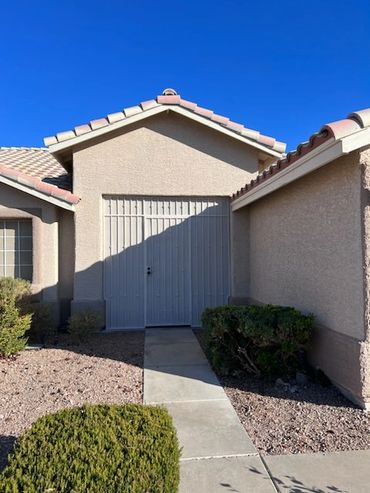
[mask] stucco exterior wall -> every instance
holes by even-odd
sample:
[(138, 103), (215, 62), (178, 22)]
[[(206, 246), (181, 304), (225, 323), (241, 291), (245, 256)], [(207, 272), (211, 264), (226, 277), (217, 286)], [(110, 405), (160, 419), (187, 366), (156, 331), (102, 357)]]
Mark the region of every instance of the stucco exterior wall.
[(265, 303), (289, 304), (303, 311), (314, 313), (318, 324), (331, 328), (340, 333), (359, 339), (364, 338), (362, 268), (361, 215), (361, 171), (356, 153), (338, 160), (252, 204), (249, 211), (250, 219), (249, 243), (250, 247), (250, 297)]
[(68, 312), (68, 300), (72, 299), (74, 270), (74, 222), (73, 213), (59, 208), (54, 205), (0, 183), (0, 219), (31, 219), (33, 235), (33, 272), (32, 289), (36, 300), (49, 303), (53, 309), (56, 322), (65, 319), (62, 305), (65, 304)]
[[(320, 368), (352, 399), (363, 405), (368, 398), (364, 382), (363, 361), (365, 357), (362, 345), (366, 336), (364, 318), (365, 309), (363, 283), (363, 224), (361, 182), (363, 176), (358, 152), (343, 157), (238, 211), (245, 214), (246, 227), (234, 232), (238, 239), (238, 243), (246, 245), (244, 254), (248, 256), (249, 281), (245, 298), (252, 302), (291, 305), (305, 312), (312, 312), (316, 318), (316, 330), (310, 357), (312, 365)], [(234, 283), (233, 297), (238, 298), (240, 289), (240, 279)], [(233, 262), (239, 263), (238, 256)], [(239, 248), (238, 255), (243, 255)]]
[(370, 411), (370, 148), (361, 152), (360, 161), (362, 168), (362, 207), (363, 229), (363, 247), (364, 269), (364, 281), (363, 285), (364, 291), (364, 316), (365, 328), (364, 341), (361, 343), (360, 358), (361, 382), (363, 387), (364, 398)]
[(250, 180), (258, 168), (257, 152), (244, 144), (178, 115), (170, 113), (159, 115), (129, 128), (122, 132), (88, 146), (76, 149), (73, 156), (74, 176), (74, 193), (82, 197), (75, 214), (76, 226), (76, 270), (74, 292), (74, 305), (98, 303), (103, 301), (102, 276), (102, 196), (114, 194), (168, 196), (222, 196), (229, 195)]
[(59, 294), (61, 318), (62, 323), (66, 322), (70, 314), (70, 304), (73, 297), (74, 272), (75, 264), (75, 244), (74, 221), (74, 213), (63, 209), (59, 209), (59, 276)]
[(249, 238), (249, 208), (244, 208), (231, 214), (230, 228), (231, 232), (231, 292), (230, 303), (235, 304), (242, 303), (249, 298), (250, 288), (250, 273), (249, 262), (250, 256), (249, 245), (250, 247)]
[(31, 218), (33, 225), (33, 292), (43, 300), (53, 302), (58, 300), (58, 212), (57, 207), (53, 205), (24, 193), (6, 185), (0, 183), (0, 218), (4, 219), (11, 218)]

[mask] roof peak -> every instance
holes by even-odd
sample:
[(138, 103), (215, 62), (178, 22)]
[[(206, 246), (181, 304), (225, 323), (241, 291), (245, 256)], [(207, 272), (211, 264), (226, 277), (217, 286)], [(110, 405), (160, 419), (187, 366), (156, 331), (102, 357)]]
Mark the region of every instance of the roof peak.
[(218, 126), (244, 139), (246, 143), (255, 144), (262, 150), (276, 158), (280, 157), (285, 152), (286, 144), (278, 141), (272, 137), (264, 135), (257, 131), (246, 127), (244, 125), (232, 121), (228, 118), (217, 114), (213, 111), (202, 107), (193, 102), (188, 101), (182, 98), (174, 88), (167, 88), (157, 98), (142, 102), (137, 105), (122, 110), (118, 112), (106, 115), (105, 117), (93, 120), (86, 124), (80, 125), (71, 130), (60, 132), (53, 136), (44, 138), (44, 142), (47, 147), (53, 146), (57, 144), (62, 144), (64, 148), (72, 146), (76, 141), (77, 138), (84, 141), (123, 125), (128, 124), (134, 119), (143, 118), (158, 113), (168, 107), (178, 107), (183, 113), (188, 112), (190, 117), (197, 118), (203, 118), (209, 125), (209, 121), (214, 125)]
[(177, 96), (178, 94), (176, 90), (172, 88), (167, 88), (163, 90), (162, 95), (165, 96)]

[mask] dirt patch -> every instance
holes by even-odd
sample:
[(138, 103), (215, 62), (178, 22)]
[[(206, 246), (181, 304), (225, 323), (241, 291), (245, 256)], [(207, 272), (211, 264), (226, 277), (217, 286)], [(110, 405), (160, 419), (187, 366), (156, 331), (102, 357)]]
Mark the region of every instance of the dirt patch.
[[(286, 387), (261, 379), (246, 375), (235, 377), (226, 377), (218, 376), (241, 421), (256, 447), (263, 454), (271, 455), (370, 449), (370, 414), (359, 409), (349, 401), (334, 386), (324, 386), (310, 381), (302, 385), (293, 384)], [(196, 332), (198, 339), (203, 347), (202, 333)]]
[(15, 439), (39, 417), (67, 407), (79, 406), (85, 403), (110, 403), (121, 404), (131, 402), (142, 403), (144, 332), (125, 333), (96, 334), (83, 343), (73, 343), (67, 335), (60, 336), (56, 345), (38, 350), (28, 350), (23, 352), (14, 360), (0, 360), (0, 468), (4, 463), (5, 458)]

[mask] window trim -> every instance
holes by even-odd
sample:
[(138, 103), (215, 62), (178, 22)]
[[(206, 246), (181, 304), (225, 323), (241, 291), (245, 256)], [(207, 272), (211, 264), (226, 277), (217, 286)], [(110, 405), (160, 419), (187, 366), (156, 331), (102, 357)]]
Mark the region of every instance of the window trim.
[[(10, 219), (0, 218), (0, 229), (3, 233), (3, 248), (0, 250), (2, 255), (0, 262), (4, 275), (7, 276), (7, 271), (8, 267), (14, 267), (14, 277), (18, 277), (33, 282), (33, 272), (34, 268), (33, 263), (33, 226), (31, 218), (12, 218)], [(8, 228), (7, 225), (11, 222), (15, 223), (14, 245), (13, 249), (9, 249), (7, 243), (7, 239), (12, 237), (7, 235)], [(31, 228), (30, 235), (23, 235), (21, 232), (21, 224), (26, 222), (29, 223)], [(22, 252), (32, 252), (31, 263), (27, 264), (21, 261)], [(24, 238), (31, 238), (31, 249), (21, 249), (21, 240)], [(31, 276), (27, 279), (22, 276), (22, 267), (31, 267)], [(8, 262), (9, 252), (14, 253), (13, 263)]]
[(0, 208), (0, 220), (11, 220), (32, 219), (32, 239), (33, 247), (32, 260), (33, 264), (32, 283), (32, 292), (35, 294), (40, 294), (42, 290), (42, 264), (41, 260), (42, 238), (42, 210), (39, 208), (26, 208), (23, 210), (11, 208)]

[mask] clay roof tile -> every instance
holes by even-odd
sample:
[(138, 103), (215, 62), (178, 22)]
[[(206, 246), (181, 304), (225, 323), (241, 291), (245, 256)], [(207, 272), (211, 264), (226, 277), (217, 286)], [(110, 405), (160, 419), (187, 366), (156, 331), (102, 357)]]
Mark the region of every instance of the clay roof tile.
[(183, 99), (174, 89), (169, 88), (164, 90), (162, 94), (155, 99), (145, 101), (136, 106), (124, 109), (120, 112), (107, 115), (107, 117), (90, 122), (90, 125), (83, 125), (76, 127), (74, 131), (61, 132), (52, 137), (48, 137), (44, 139), (45, 145), (50, 146), (72, 139), (81, 135), (115, 123), (128, 117), (144, 112), (161, 105), (176, 105), (221, 125), (267, 148), (282, 154), (285, 149), (285, 144), (277, 141), (271, 137), (265, 136), (254, 130), (249, 129), (238, 123), (230, 121), (229, 118), (216, 114), (211, 110), (206, 108), (200, 107), (195, 103)]
[[(253, 188), (273, 175), (286, 168), (298, 160), (302, 156), (307, 154), (327, 141), (331, 138), (337, 140), (355, 133), (365, 128), (370, 127), (370, 107), (350, 114), (347, 118), (327, 124), (321, 127), (320, 131), (315, 133), (310, 136), (309, 140), (301, 143), (297, 146), (296, 150), (288, 152), (285, 156), (278, 160), (271, 170), (271, 174), (264, 171), (257, 175), (256, 179), (252, 179), (247, 185), (237, 192), (233, 194), (233, 198), (246, 194)], [(278, 149), (282, 149), (281, 143), (269, 137), (263, 136), (259, 136), (259, 141)]]

